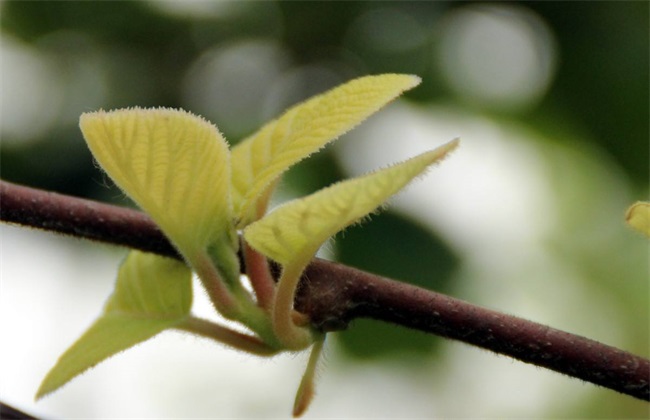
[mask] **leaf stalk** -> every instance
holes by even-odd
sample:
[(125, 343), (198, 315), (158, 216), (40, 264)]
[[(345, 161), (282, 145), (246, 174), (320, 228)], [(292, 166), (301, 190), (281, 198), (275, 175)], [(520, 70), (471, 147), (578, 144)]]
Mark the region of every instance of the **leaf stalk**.
[(278, 349), (268, 345), (257, 337), (245, 334), (225, 327), (210, 321), (205, 320), (197, 317), (192, 316), (188, 318), (183, 322), (174, 328), (199, 335), (217, 341), (235, 349), (261, 356), (272, 356), (278, 353)]

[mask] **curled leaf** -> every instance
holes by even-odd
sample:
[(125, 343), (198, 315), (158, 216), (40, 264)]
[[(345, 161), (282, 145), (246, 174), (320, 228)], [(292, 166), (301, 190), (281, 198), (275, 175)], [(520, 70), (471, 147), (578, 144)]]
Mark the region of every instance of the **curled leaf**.
[(190, 257), (210, 244), (231, 241), (232, 206), (230, 196), (230, 163), (228, 146), (216, 127), (199, 117), (181, 110), (132, 108), (107, 112), (101, 111), (82, 114), (79, 125), (94, 157), (115, 183), (152, 217), (183, 255)]
[(245, 238), (250, 245), (266, 256), (284, 265), (296, 261), (308, 261), (315, 253), (322, 243), (342, 229), (369, 214), (432, 164), (442, 159), (457, 146), (459, 140), (454, 140), (436, 149), (403, 162), (361, 177), (335, 184), (304, 198), (292, 201), (278, 208), (270, 214), (248, 226), (244, 232)]
[(295, 106), (287, 111), (279, 118), (267, 124), (257, 132), (234, 147), (232, 151), (233, 173), (233, 199), (236, 216), (239, 220), (239, 226), (243, 227), (260, 217), (259, 201), (267, 201), (274, 183), (280, 175), (290, 167), (348, 131), (402, 93), (420, 83), (418, 76), (406, 75), (388, 74), (359, 78)]
[(650, 203), (646, 202), (637, 202), (628, 209), (626, 213), (626, 222), (632, 227), (638, 231), (643, 233), (650, 238)]
[(132, 250), (120, 268), (115, 289), (108, 301), (101, 316), (60, 358), (44, 379), (36, 395), (37, 399), (56, 390), (81, 373), (115, 354), (150, 338), (168, 328), (175, 326), (185, 320), (189, 313), (192, 301), (191, 272), (187, 266), (175, 260)]

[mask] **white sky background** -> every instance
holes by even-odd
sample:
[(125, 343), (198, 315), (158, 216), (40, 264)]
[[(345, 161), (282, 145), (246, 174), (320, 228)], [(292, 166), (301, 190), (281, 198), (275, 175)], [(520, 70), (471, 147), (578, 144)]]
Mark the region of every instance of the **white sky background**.
[[(412, 156), (460, 136), (462, 145), (457, 152), (393, 200), (393, 206), (434, 228), (464, 259), (457, 276), (464, 299), (624, 347), (630, 340), (625, 309), (603, 288), (593, 286), (578, 263), (551, 246), (565, 235), (568, 196), (592, 205), (575, 207), (586, 214), (573, 246), (585, 246), (582, 241), (603, 245), (597, 252), (624, 253), (627, 257), (613, 258), (613, 271), (627, 277), (622, 261), (641, 265), (647, 256), (645, 242), (626, 231), (622, 223), (624, 208), (635, 200), (616, 166), (579, 141), (555, 147), (528, 129), (449, 106), (419, 108), (397, 102), (338, 142), (334, 149), (351, 176)], [(165, 333), (103, 363), (37, 404), (32, 400), (39, 383), (60, 354), (93, 322), (110, 293), (124, 251), (5, 225), (0, 227), (0, 335), (3, 339), (0, 357), (0, 399), (45, 418), (213, 418), (288, 417), (308, 354), (288, 355), (266, 360), (251, 357), (181, 333)], [(456, 343), (448, 343), (443, 356), (415, 369), (404, 363), (349, 363), (338, 358), (334, 333), (317, 388), (318, 395), (305, 418), (340, 417), (469, 417), (479, 413), (485, 417), (543, 417), (580, 402), (593, 388), (568, 378)], [(517, 8), (501, 7), (498, 13), (490, 8), (466, 8), (445, 17), (446, 30), (440, 49), (430, 53), (460, 97), (475, 104), (501, 103), (507, 106), (533, 106), (552, 82), (557, 52), (549, 31), (537, 18)], [(228, 107), (240, 110), (256, 107), (253, 114), (263, 120), (292, 94), (285, 89), (290, 81), (309, 76), (329, 81), (333, 75), (324, 68), (305, 68), (286, 75), (287, 56), (277, 45), (252, 41), (208, 51), (192, 67), (185, 83), (187, 108), (213, 111), (215, 122), (232, 117)], [(18, 131), (45, 107), (57, 104), (72, 111), (55, 87), (58, 76), (48, 73), (47, 58), (34, 56), (31, 51), (2, 39), (3, 112), (2, 133)], [(241, 95), (227, 100), (201, 91), (200, 86), (218, 89), (226, 78), (237, 86), (248, 86), (260, 76), (258, 69), (265, 67), (268, 87), (257, 95)], [(393, 16), (389, 10), (362, 18), (364, 25), (382, 25), (381, 20)], [(210, 308), (199, 287), (195, 289), (196, 310), (204, 315)], [(55, 114), (47, 113), (26, 139), (47, 128)], [(422, 42), (424, 28), (404, 18), (415, 31), (411, 42)], [(559, 189), (552, 179), (557, 167), (564, 171), (564, 183)], [(101, 103), (102, 91), (99, 87), (91, 102)], [(81, 66), (78, 74), (98, 74)], [(589, 187), (585, 178), (597, 181), (598, 188)], [(578, 313), (571, 309), (578, 302), (585, 310)], [(89, 83), (101, 86), (101, 74)], [(490, 53), (492, 45), (509, 46)], [(630, 281), (644, 281), (642, 273)]]

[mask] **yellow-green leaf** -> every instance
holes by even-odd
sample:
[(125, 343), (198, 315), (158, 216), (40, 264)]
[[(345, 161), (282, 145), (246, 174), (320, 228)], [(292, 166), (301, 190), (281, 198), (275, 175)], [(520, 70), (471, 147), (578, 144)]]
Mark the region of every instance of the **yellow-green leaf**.
[(628, 209), (626, 213), (626, 221), (630, 226), (639, 231), (650, 237), (650, 202), (637, 202)]
[(181, 110), (132, 108), (106, 112), (102, 111), (83, 114), (80, 119), (80, 126), (87, 143), (96, 160), (118, 186), (152, 217), (183, 255), (190, 257), (214, 241), (224, 242), (216, 236), (231, 235), (232, 214), (229, 152), (227, 144), (215, 126), (201, 118)]
[(248, 226), (243, 233), (249, 244), (266, 256), (284, 265), (297, 261), (303, 262), (312, 257), (323, 242), (340, 230), (372, 212), (386, 200), (431, 165), (444, 157), (457, 146), (459, 140), (454, 140), (434, 150), (422, 154), (406, 161), (361, 177), (339, 183), (317, 192), (305, 198), (295, 200), (278, 208), (263, 218)]
[(406, 90), (420, 83), (418, 76), (391, 74), (359, 78), (295, 106), (287, 111), (279, 118), (267, 124), (257, 132), (234, 147), (232, 151), (233, 175), (233, 198), (235, 213), (241, 228), (258, 218), (258, 201), (267, 199), (274, 182), (288, 168), (321, 148), (331, 141), (348, 131)]
[(175, 260), (132, 250), (120, 268), (115, 290), (109, 299), (100, 318), (62, 355), (43, 381), (36, 395), (37, 399), (54, 391), (81, 373), (115, 354), (150, 338), (162, 331), (178, 324), (188, 316), (192, 302), (191, 271), (186, 265)]

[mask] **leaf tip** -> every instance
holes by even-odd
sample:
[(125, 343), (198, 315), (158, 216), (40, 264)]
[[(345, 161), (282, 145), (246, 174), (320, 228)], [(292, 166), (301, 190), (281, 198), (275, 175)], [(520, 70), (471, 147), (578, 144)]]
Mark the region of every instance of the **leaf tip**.
[(425, 153), (420, 156), (427, 156), (428, 161), (427, 165), (438, 163), (445, 159), (453, 152), (457, 149), (460, 143), (460, 139), (458, 137), (430, 151)]
[(310, 355), (306, 370), (301, 381), (295, 400), (292, 414), (294, 418), (302, 416), (309, 406), (315, 395), (315, 380), (317, 364), (324, 347), (325, 336), (315, 342)]
[(422, 81), (421, 77), (416, 75), (410, 74), (406, 75), (404, 75), (410, 79), (410, 84), (407, 89), (410, 89), (415, 87), (419, 85)]
[(442, 146), (440, 147), (441, 153), (442, 151), (445, 155), (455, 150), (460, 144), (460, 137), (456, 137)]
[(296, 397), (293, 408), (292, 415), (295, 418), (301, 417), (305, 412), (309, 406), (315, 394), (313, 383), (309, 383), (302, 387), (300, 389)]
[(34, 401), (38, 402), (38, 401), (52, 393), (67, 383), (68, 382), (57, 383), (54, 379), (50, 371), (43, 380), (34, 396)]
[(396, 90), (394, 94), (393, 99), (398, 96), (403, 92), (410, 90), (419, 85), (422, 81), (421, 77), (411, 74), (406, 74), (391, 73), (387, 74), (384, 74), (368, 77), (380, 82), (386, 87), (392, 86), (391, 87)]
[(48, 393), (50, 393), (43, 389), (43, 384), (41, 384), (34, 397), (34, 401), (38, 402), (40, 400), (48, 394)]

